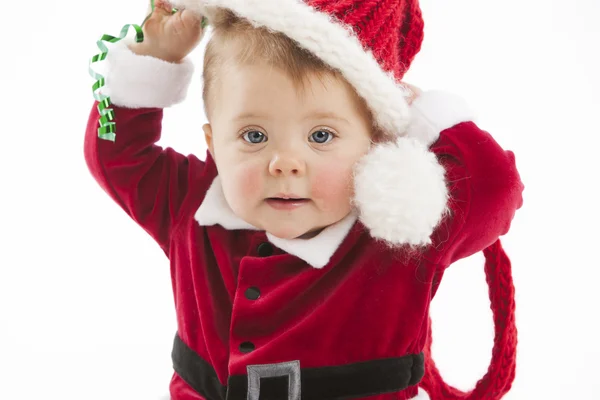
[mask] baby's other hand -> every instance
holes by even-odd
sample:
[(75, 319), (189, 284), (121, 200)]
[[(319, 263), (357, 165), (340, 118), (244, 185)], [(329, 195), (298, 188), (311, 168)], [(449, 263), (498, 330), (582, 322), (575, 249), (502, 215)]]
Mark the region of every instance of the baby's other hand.
[(202, 20), (202, 16), (187, 10), (179, 10), (174, 14), (171, 13), (172, 7), (166, 0), (157, 0), (155, 4), (155, 10), (145, 23), (143, 27), (144, 40), (140, 43), (135, 43), (128, 46), (135, 53), (139, 55), (146, 55), (161, 59), (168, 62), (179, 63), (198, 45), (201, 40), (203, 35)]

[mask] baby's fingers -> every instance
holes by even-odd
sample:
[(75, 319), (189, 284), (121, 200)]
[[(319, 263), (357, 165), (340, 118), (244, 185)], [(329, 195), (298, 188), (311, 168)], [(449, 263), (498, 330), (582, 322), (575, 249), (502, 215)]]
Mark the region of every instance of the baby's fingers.
[(157, 1), (153, 12), (149, 6), (149, 11), (151, 14), (147, 19), (144, 24), (144, 31), (150, 33), (158, 35), (158, 29), (165, 19), (170, 16), (170, 11), (167, 11), (165, 4)]
[(173, 14), (167, 22), (167, 26), (166, 27), (167, 31), (172, 33), (180, 40), (187, 42), (193, 43), (198, 40), (202, 32), (201, 25), (201, 18), (198, 17), (193, 13), (187, 10), (179, 10), (177, 13)]
[(155, 5), (155, 12), (167, 16), (172, 14), (173, 7), (172, 6), (168, 1), (162, 0), (156, 0)]
[(191, 28), (196, 29), (200, 27), (202, 21), (202, 17), (198, 14), (188, 10), (185, 9), (180, 11), (181, 12), (181, 16), (182, 22), (186, 28)]

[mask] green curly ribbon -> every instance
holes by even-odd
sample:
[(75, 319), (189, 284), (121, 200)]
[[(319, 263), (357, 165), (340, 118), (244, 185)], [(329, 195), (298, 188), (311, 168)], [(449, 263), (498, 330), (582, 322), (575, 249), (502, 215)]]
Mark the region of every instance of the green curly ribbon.
[[(97, 43), (98, 47), (102, 53), (96, 55), (90, 60), (89, 67), (89, 74), (97, 81), (92, 85), (94, 99), (98, 101), (98, 110), (100, 115), (98, 133), (98, 138), (115, 142), (116, 132), (116, 125), (114, 121), (114, 111), (110, 108), (110, 97), (96, 92), (105, 85), (105, 80), (103, 76), (95, 72), (92, 68), (92, 64), (106, 59), (108, 53), (108, 49), (103, 42), (115, 43), (123, 39), (127, 36), (128, 32), (131, 27), (135, 28), (136, 34), (135, 41), (138, 43), (142, 42), (144, 37), (142, 28), (153, 13), (155, 9), (155, 0), (150, 0), (151, 4), (151, 11), (142, 22), (141, 26), (133, 24), (128, 24), (123, 27), (118, 38), (105, 33)], [(204, 16), (201, 23), (203, 30), (207, 24), (207, 20)], [(172, 8), (172, 15), (179, 10)]]

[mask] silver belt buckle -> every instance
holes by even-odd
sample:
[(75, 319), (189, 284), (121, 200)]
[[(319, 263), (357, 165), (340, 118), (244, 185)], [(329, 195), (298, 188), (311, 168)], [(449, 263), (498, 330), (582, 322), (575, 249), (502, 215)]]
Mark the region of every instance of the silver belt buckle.
[(288, 400), (301, 400), (300, 393), (301, 391), (300, 360), (273, 364), (255, 365), (247, 365), (248, 383), (248, 393), (247, 400), (259, 400), (260, 392), (260, 378), (266, 378), (284, 376), (288, 376)]

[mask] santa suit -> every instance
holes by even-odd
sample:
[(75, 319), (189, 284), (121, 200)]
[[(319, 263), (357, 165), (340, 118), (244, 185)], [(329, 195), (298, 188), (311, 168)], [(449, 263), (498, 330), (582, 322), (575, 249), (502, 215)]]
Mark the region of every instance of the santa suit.
[[(423, 353), (429, 327), (429, 307), (446, 268), (457, 260), (481, 251), (507, 232), (516, 210), (522, 206), (522, 186), (512, 152), (503, 150), (490, 134), (482, 130), (453, 104), (445, 103), (450, 98), (438, 92), (425, 92), (413, 106), (439, 129), (430, 150), (444, 168), (449, 191), (448, 214), (431, 235), (432, 244), (417, 254), (408, 253), (405, 248), (394, 248), (375, 238), (354, 212), (309, 240), (283, 240), (261, 231), (235, 216), (225, 201), (215, 163), (207, 151), (205, 160), (155, 145), (160, 138), (163, 107), (134, 107), (139, 90), (113, 90), (114, 118), (117, 128), (115, 142), (99, 139), (97, 102), (90, 113), (85, 139), (85, 159), (94, 178), (124, 211), (157, 242), (169, 260), (177, 320), (177, 332), (173, 353), (174, 372), (170, 386), (171, 400), (264, 399), (330, 399), (353, 398), (376, 400), (427, 398), (417, 386), (423, 375)], [(160, 96), (185, 96), (173, 80), (183, 81), (181, 65), (177, 73), (153, 75), (162, 89)], [(145, 73), (140, 66), (154, 61), (122, 52), (121, 57), (136, 57), (136, 75)], [(440, 116), (439, 109), (454, 110), (451, 117)], [(133, 71), (123, 66), (121, 73), (132, 75)], [(418, 181), (418, 169), (410, 173)]]

